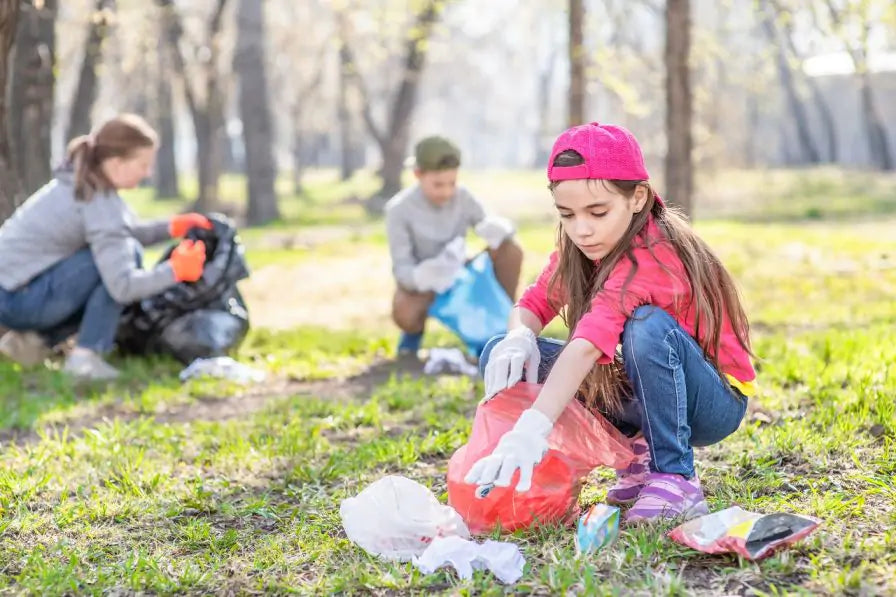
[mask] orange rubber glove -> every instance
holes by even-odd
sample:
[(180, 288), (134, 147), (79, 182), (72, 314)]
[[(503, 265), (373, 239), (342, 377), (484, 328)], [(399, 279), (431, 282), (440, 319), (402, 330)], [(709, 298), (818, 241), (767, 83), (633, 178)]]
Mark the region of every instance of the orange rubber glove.
[(169, 261), (174, 272), (175, 279), (179, 282), (195, 282), (201, 277), (206, 257), (205, 244), (201, 241), (184, 240), (172, 251)]
[(172, 217), (169, 222), (169, 233), (172, 238), (179, 238), (185, 236), (188, 231), (192, 228), (212, 229), (213, 226), (210, 220), (201, 214), (197, 213), (187, 213), (185, 214), (179, 214)]

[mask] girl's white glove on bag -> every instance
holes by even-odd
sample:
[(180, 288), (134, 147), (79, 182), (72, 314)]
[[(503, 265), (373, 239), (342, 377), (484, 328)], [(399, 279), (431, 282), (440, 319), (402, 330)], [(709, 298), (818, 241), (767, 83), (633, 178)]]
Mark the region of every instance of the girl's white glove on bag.
[(488, 245), (490, 249), (496, 249), (508, 238), (513, 235), (515, 231), (513, 223), (509, 219), (499, 216), (487, 216), (478, 224), (474, 228), (475, 234), (484, 240)]
[(508, 487), (516, 470), (520, 469), (520, 477), (515, 489), (520, 493), (530, 490), (534, 468), (541, 460), (548, 449), (547, 438), (554, 424), (540, 411), (530, 408), (523, 412), (511, 431), (502, 436), (491, 455), (482, 458), (476, 462), (464, 478), (466, 483), (482, 486), (490, 484), (499, 487)]
[(537, 383), (540, 360), (540, 353), (534, 332), (525, 325), (512, 330), (500, 341), (495, 345), (491, 352), (484, 372), (485, 392), (483, 402), (488, 400), (501, 391), (514, 385), (521, 380), (525, 370), (525, 380), (530, 383)]

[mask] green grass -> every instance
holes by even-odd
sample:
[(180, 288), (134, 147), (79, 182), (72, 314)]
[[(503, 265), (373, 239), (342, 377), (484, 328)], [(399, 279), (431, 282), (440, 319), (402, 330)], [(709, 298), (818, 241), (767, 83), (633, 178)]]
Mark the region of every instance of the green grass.
[[(697, 553), (665, 539), (664, 529), (624, 529), (617, 543), (594, 556), (576, 559), (571, 529), (549, 528), (508, 537), (519, 543), (527, 560), (526, 574), (514, 587), (502, 587), (486, 572), (464, 582), (445, 570), (424, 577), (410, 565), (382, 562), (349, 543), (340, 526), (338, 503), (387, 473), (402, 474), (426, 484), (444, 503), (446, 459), (465, 442), (481, 385), (465, 378), (417, 376), (390, 359), (397, 334), (377, 318), (366, 328), (335, 331), (325, 323), (280, 331), (254, 329), (240, 350), (239, 359), (269, 372), (269, 382), (252, 388), (211, 381), (177, 382), (178, 364), (168, 359), (117, 359), (128, 379), (105, 387), (74, 385), (54, 368), (25, 369), (0, 361), (0, 454), (0, 592), (14, 594), (214, 594), (229, 593), (498, 594), (513, 593), (610, 595), (749, 594), (893, 594), (896, 590), (896, 296), (894, 218), (882, 219), (888, 198), (871, 194), (876, 222), (841, 221), (832, 214), (808, 221), (791, 221), (790, 207), (774, 204), (780, 218), (766, 222), (704, 218), (697, 228), (725, 260), (740, 285), (754, 325), (762, 394), (750, 406), (759, 408), (729, 440), (697, 452), (699, 470), (712, 510), (736, 504), (758, 512), (793, 511), (822, 518), (822, 526), (804, 541), (759, 563)], [(253, 267), (283, 271), (321, 259), (321, 276), (331, 275), (330, 266), (357, 253), (386, 252), (383, 236), (363, 215), (342, 224), (371, 226), (353, 236), (328, 238), (308, 248), (265, 247), (272, 234), (304, 235), (307, 224), (246, 231)], [(525, 276), (534, 276), (552, 245), (552, 232), (535, 218), (522, 226), (520, 235), (530, 254)], [(597, 470), (579, 498), (583, 506), (603, 499), (610, 474)], [(773, 188), (790, 188), (792, 206), (809, 204), (798, 173)], [(437, 326), (426, 340), (428, 347), (457, 343)], [(298, 290), (282, 300), (298, 309), (315, 309)], [(308, 229), (313, 234), (331, 225), (321, 224)], [(556, 323), (550, 333), (563, 336)]]

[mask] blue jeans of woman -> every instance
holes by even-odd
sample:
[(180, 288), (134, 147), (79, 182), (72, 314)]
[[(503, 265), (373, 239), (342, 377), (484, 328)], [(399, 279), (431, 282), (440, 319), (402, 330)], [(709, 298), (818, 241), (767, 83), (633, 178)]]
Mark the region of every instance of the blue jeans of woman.
[[(641, 430), (650, 446), (651, 471), (680, 474), (688, 478), (694, 477), (693, 447), (717, 443), (737, 429), (746, 411), (747, 399), (728, 384), (705, 358), (699, 344), (664, 310), (650, 305), (639, 307), (625, 325), (622, 338), (622, 359), (634, 395), (624, 402), (623, 412), (606, 415), (614, 425), (629, 436)], [(541, 355), (538, 377), (539, 383), (543, 383), (563, 348), (565, 342), (539, 337), (538, 344)], [(492, 349), (503, 336), (498, 336), (489, 341), (480, 358), (480, 371), (484, 372)]]
[(40, 274), (23, 287), (14, 291), (6, 291), (0, 287), (0, 324), (14, 330), (38, 332), (43, 336), (48, 346), (54, 346), (77, 332), (77, 345), (101, 353), (107, 352), (112, 348), (123, 307), (110, 296), (101, 278), (89, 248), (84, 248)]

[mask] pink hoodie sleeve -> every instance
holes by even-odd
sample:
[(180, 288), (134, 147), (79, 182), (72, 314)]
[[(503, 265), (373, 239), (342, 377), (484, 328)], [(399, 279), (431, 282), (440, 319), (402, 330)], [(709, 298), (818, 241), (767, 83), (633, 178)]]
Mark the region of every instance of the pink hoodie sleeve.
[(558, 314), (550, 305), (548, 299), (548, 282), (556, 269), (558, 264), (559, 253), (555, 250), (550, 256), (548, 264), (539, 275), (535, 282), (526, 289), (517, 304), (517, 306), (527, 309), (536, 315), (544, 326), (548, 325)]

